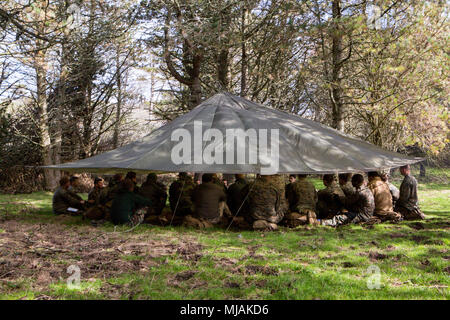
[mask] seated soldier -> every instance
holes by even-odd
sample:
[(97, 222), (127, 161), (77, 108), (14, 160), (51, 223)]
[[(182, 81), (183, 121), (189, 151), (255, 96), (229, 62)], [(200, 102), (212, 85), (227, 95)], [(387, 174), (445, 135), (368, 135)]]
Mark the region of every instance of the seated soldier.
[(80, 201), (83, 200), (76, 192), (77, 189), (79, 185), (79, 177), (75, 176), (71, 176), (70, 179), (70, 184), (68, 189), (67, 190), (71, 196), (75, 198)]
[(417, 185), (417, 181), (410, 173), (410, 168), (409, 164), (404, 166), (400, 167), (400, 172), (404, 177), (404, 178), (400, 187), (400, 195), (398, 200), (394, 211), (399, 212), (405, 220), (425, 219), (425, 215), (421, 211), (418, 206)]
[(178, 180), (174, 181), (169, 188), (169, 202), (173, 217), (170, 218), (176, 223), (181, 223), (184, 216), (192, 214), (192, 208), (193, 206), (191, 197), (193, 189), (196, 187), (191, 177), (185, 172), (180, 172), (178, 176)]
[(318, 223), (322, 225), (334, 226), (334, 227), (345, 224), (352, 223), (357, 223), (369, 221), (373, 216), (375, 208), (375, 201), (372, 193), (366, 185), (364, 178), (361, 174), (355, 174), (352, 178), (352, 184), (356, 191), (347, 199), (345, 204), (348, 209), (349, 210), (335, 216), (331, 219), (318, 219)]
[(283, 219), (288, 210), (288, 205), (285, 197), (284, 182), (280, 175), (261, 175), (252, 183), (247, 185), (243, 190), (243, 194), (247, 195), (247, 201), (245, 202), (244, 217), (254, 230), (269, 231), (275, 230), (278, 228), (277, 224)]
[(290, 210), (293, 211), (295, 211), (292, 205), (295, 205), (295, 201), (292, 187), (294, 183), (295, 183), (297, 178), (295, 174), (291, 174), (290, 176), (289, 174), (289, 182), (285, 187), (285, 197), (288, 202)]
[[(204, 173), (202, 177), (202, 183), (195, 188), (192, 193), (192, 200), (194, 204), (194, 211), (193, 215), (186, 216), (183, 225), (193, 227), (205, 228), (206, 227), (211, 227), (215, 225), (226, 225), (228, 217), (224, 216), (224, 213), (226, 205), (226, 194), (221, 186), (216, 184), (213, 179), (213, 174), (208, 174)], [(230, 215), (228, 211), (228, 216)]]
[(235, 177), (235, 182), (228, 187), (227, 192), (227, 204), (229, 208), (232, 215), (234, 216), (236, 215), (243, 204), (244, 199), (242, 195), (242, 191), (243, 189), (248, 183), (245, 178), (245, 174), (236, 174)]
[(388, 185), (392, 198), (392, 204), (393, 208), (395, 208), (396, 202), (399, 199), (400, 193), (399, 189), (389, 181), (390, 176), (389, 173), (390, 172), (382, 172), (380, 176), (382, 181), (384, 181)]
[(130, 179), (125, 179), (123, 183), (122, 182), (122, 187), (113, 201), (111, 208), (111, 217), (112, 221), (115, 225), (128, 223), (131, 226), (135, 226), (143, 221), (145, 212), (148, 211), (146, 207), (152, 205), (152, 201), (139, 195), (134, 193), (134, 189), (135, 183)]
[(119, 173), (116, 173), (110, 180), (106, 191), (107, 197), (107, 198), (106, 202), (110, 204), (108, 206), (112, 205), (112, 201), (115, 197), (120, 189), (121, 189), (123, 180), (123, 175)]
[[(226, 194), (227, 189), (226, 184), (219, 178), (218, 174), (214, 173), (212, 175), (213, 183), (214, 183), (222, 188)], [(203, 183), (203, 180), (202, 181)]]
[(126, 173), (125, 179), (129, 179), (130, 180), (134, 183), (134, 192), (138, 194), (139, 188), (137, 185), (137, 176), (136, 172), (133, 172), (131, 171)]
[(335, 215), (341, 212), (346, 197), (342, 190), (336, 182), (335, 179), (335, 175), (331, 174), (325, 174), (323, 177), (323, 183), (326, 188), (318, 191), (317, 213), (318, 218), (323, 219), (331, 218)]
[[(68, 189), (70, 185), (70, 179), (64, 175), (59, 182), (60, 186), (56, 190), (53, 196), (52, 203), (53, 213), (58, 215), (61, 214), (72, 213), (70, 214), (78, 213), (76, 214), (82, 213), (80, 209), (84, 206), (85, 202), (84, 200), (80, 200), (72, 196)], [(68, 211), (68, 207), (69, 208), (77, 209), (72, 211)]]
[(157, 175), (154, 173), (149, 173), (145, 182), (144, 182), (139, 190), (138, 194), (144, 197), (152, 200), (153, 206), (148, 208), (147, 215), (160, 215), (166, 204), (167, 196), (167, 189), (165, 185), (157, 181)]
[(310, 224), (314, 223), (316, 217), (315, 210), (316, 212), (317, 193), (315, 188), (313, 184), (307, 179), (307, 175), (303, 174), (299, 174), (297, 180), (293, 183), (292, 188), (293, 195), (292, 196), (292, 201), (289, 206), (291, 212), (286, 215), (285, 218), (286, 224), (290, 227), (295, 227), (299, 225)]
[(94, 187), (91, 191), (88, 196), (88, 201), (87, 205), (89, 208), (85, 213), (84, 217), (92, 220), (101, 220), (107, 218), (108, 211), (106, 207), (107, 195), (106, 188), (104, 188), (103, 179), (97, 176), (94, 180)]
[(349, 196), (355, 192), (355, 190), (351, 183), (352, 173), (342, 173), (338, 175), (338, 177), (339, 185), (346, 197)]
[(374, 195), (375, 206), (375, 210), (374, 215), (382, 221), (392, 220), (393, 221), (401, 221), (401, 215), (395, 212), (394, 212), (392, 204), (392, 196), (390, 192), (389, 187), (385, 182), (383, 182), (378, 172), (368, 172), (368, 187)]
[(103, 201), (102, 197), (104, 196), (102, 192), (104, 189), (104, 182), (102, 178), (98, 177), (97, 176), (94, 180), (94, 188), (89, 192), (88, 197), (87, 205), (88, 207), (92, 207), (101, 204)]

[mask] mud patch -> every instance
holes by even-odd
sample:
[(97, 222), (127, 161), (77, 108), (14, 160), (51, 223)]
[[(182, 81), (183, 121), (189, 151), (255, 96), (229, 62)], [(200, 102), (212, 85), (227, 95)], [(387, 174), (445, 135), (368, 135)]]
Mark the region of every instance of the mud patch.
[(278, 275), (279, 273), (280, 272), (276, 269), (272, 267), (266, 266), (252, 265), (248, 265), (246, 266), (245, 267), (245, 272), (252, 275), (255, 274), (272, 275)]
[(387, 258), (388, 256), (385, 254), (378, 252), (371, 251), (370, 253), (369, 251), (368, 257), (373, 261), (379, 260), (383, 260)]

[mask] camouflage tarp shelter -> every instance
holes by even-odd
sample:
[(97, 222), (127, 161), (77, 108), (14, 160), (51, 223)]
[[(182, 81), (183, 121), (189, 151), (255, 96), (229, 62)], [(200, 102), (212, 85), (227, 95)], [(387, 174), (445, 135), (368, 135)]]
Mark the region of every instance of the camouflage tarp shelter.
[[(209, 163), (195, 161), (194, 152), (206, 147), (210, 142), (200, 141), (200, 145), (194, 143), (196, 133), (198, 142), (202, 134), (198, 135), (198, 124), (201, 123), (203, 129), (218, 129), (223, 135), (223, 139), (214, 141), (215, 145), (226, 150), (233, 149), (235, 158), (246, 152), (247, 159), (253, 149), (225, 138), (227, 129), (241, 129), (239, 136), (248, 129), (263, 130), (259, 131), (278, 129), (279, 153), (270, 155), (268, 161), (272, 161), (276, 155), (279, 162), (276, 172), (281, 174), (300, 173), (318, 174), (342, 172), (361, 172), (396, 167), (421, 161), (421, 158), (413, 158), (397, 153), (385, 150), (366, 142), (349, 136), (316, 122), (278, 110), (273, 109), (227, 93), (219, 93), (208, 99), (189, 112), (161, 127), (141, 139), (114, 150), (81, 160), (47, 167), (72, 172), (88, 172), (111, 173), (120, 171), (153, 172), (181, 172), (240, 173), (264, 173), (261, 163)], [(191, 163), (174, 163), (172, 156), (173, 149), (181, 140), (172, 141), (172, 134), (177, 129), (182, 129), (192, 135)]]

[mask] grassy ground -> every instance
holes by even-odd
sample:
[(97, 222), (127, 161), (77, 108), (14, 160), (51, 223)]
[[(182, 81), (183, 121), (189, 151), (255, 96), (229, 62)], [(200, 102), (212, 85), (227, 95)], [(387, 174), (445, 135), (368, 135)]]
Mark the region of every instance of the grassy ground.
[[(77, 217), (56, 217), (51, 214), (51, 193), (42, 192), (25, 195), (0, 195), (0, 298), (5, 299), (264, 299), (449, 299), (450, 248), (450, 188), (448, 184), (428, 183), (419, 185), (420, 204), (428, 219), (421, 222), (384, 223), (369, 227), (353, 225), (334, 229), (327, 227), (284, 229), (271, 233), (244, 232), (217, 230), (199, 231), (177, 227), (158, 227), (142, 225), (128, 233), (124, 227), (116, 229), (110, 224), (96, 228)], [(71, 274), (66, 271), (71, 264), (80, 267), (81, 288), (69, 289), (65, 283)]]

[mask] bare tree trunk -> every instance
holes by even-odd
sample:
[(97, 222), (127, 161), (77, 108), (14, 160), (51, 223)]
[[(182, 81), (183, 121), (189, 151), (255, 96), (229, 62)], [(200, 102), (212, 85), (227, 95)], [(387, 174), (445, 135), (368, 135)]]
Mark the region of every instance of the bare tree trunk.
[(339, 131), (344, 131), (344, 106), (342, 100), (342, 93), (340, 72), (342, 67), (342, 39), (343, 37), (340, 26), (341, 20), (340, 22), (341, 15), (340, 0), (333, 0), (332, 7), (332, 16), (333, 20), (332, 25), (332, 59), (331, 92), (330, 92), (332, 108), (332, 126)]
[(119, 138), (120, 120), (121, 116), (122, 98), (121, 74), (120, 65), (120, 46), (119, 44), (117, 48), (116, 61), (116, 68), (117, 77), (116, 75), (117, 95), (117, 101), (116, 110), (115, 121), (113, 137), (113, 145), (114, 149), (118, 147), (119, 143)]
[(242, 9), (241, 24), (241, 73), (240, 94), (243, 97), (247, 96), (246, 95), (247, 79), (247, 62), (246, 41), (245, 31), (246, 13), (246, 9), (244, 5)]
[[(48, 119), (48, 110), (46, 90), (47, 86), (46, 81), (46, 70), (47, 68), (45, 58), (45, 50), (39, 50), (35, 53), (34, 60), (34, 67), (36, 74), (37, 100), (38, 118), (38, 123), (42, 152), (42, 161), (44, 166), (51, 165), (53, 164), (52, 158), (51, 141)], [(45, 190), (53, 190), (56, 186), (56, 182), (54, 172), (48, 169), (44, 169)], [(38, 49), (43, 46), (38, 39), (37, 44)]]

